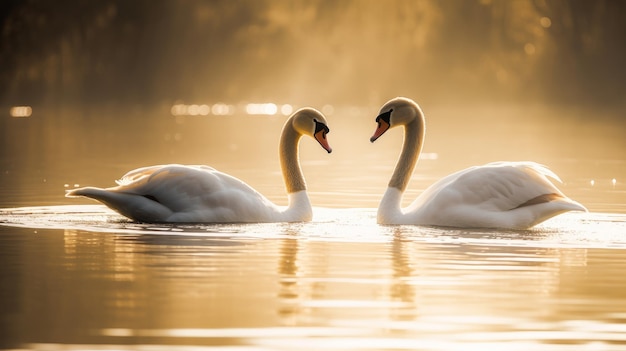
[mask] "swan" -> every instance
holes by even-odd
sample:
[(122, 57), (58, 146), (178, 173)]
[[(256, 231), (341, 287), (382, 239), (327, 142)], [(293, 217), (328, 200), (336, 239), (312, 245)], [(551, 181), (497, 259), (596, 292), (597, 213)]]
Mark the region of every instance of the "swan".
[(288, 195), (288, 206), (278, 206), (244, 182), (239, 179), (210, 167), (202, 165), (182, 165), (174, 164), (145, 167), (130, 171), (117, 181), (118, 186), (104, 189), (92, 187), (76, 188), (65, 193), (67, 197), (87, 197), (101, 202), (110, 208), (135, 221), (144, 222), (223, 223), (248, 222), (295, 222), (310, 221), (312, 217), (312, 207), (306, 191), (306, 185), (299, 162), (298, 149), (301, 136), (306, 135), (315, 139), (330, 154), (332, 150), (328, 143), (326, 136), (329, 131), (326, 120), (320, 112), (312, 108), (302, 108), (293, 113), (284, 125), (279, 144), (280, 163), (284, 181)]
[(568, 211), (588, 211), (585, 207), (577, 202), (566, 197), (547, 177), (560, 181), (559, 177), (545, 166), (532, 162), (498, 162), (468, 168), (444, 177), (429, 187), (422, 193), (406, 208), (401, 209), (401, 200), (422, 149), (425, 130), (424, 114), (420, 108), (413, 100), (399, 96), (384, 104), (376, 118), (378, 125), (370, 141), (374, 142), (389, 129), (398, 126), (404, 126), (404, 138), (402, 150), (387, 188), (381, 200), (377, 213), (377, 223), (382, 224), (403, 224), (477, 228), (496, 228), (527, 229), (552, 217)]

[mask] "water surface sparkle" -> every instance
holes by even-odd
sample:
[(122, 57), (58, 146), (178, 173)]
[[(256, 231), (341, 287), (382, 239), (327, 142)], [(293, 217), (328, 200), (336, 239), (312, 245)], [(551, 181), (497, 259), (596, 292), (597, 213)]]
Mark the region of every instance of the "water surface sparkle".
[(558, 216), (533, 229), (524, 231), (479, 230), (407, 226), (382, 226), (375, 224), (375, 209), (338, 209), (316, 208), (313, 223), (177, 225), (133, 223), (99, 205), (8, 208), (0, 210), (0, 237), (6, 262), (20, 272), (21, 280), (10, 280), (2, 303), (23, 305), (11, 329), (10, 347), (37, 350), (78, 350), (145, 349), (162, 350), (529, 350), (620, 350), (626, 348), (626, 282), (621, 277), (626, 265), (623, 259), (626, 245), (626, 215), (595, 213), (574, 213)]

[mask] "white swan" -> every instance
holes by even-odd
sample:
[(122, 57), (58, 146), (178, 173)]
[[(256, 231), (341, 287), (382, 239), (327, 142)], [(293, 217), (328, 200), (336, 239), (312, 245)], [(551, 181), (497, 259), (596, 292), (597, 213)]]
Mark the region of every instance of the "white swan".
[(84, 196), (101, 202), (121, 214), (136, 221), (147, 222), (225, 223), (240, 222), (289, 222), (310, 221), (312, 217), (312, 208), (306, 190), (306, 184), (299, 164), (298, 151), (299, 141), (302, 135), (308, 135), (317, 140), (328, 153), (332, 151), (326, 138), (329, 129), (323, 115), (315, 109), (305, 107), (295, 112), (285, 123), (280, 140), (280, 162), (289, 202), (287, 207), (279, 207), (241, 180), (207, 166), (162, 165), (140, 168), (129, 172), (118, 181), (118, 186), (105, 189), (90, 187), (73, 189), (67, 192), (67, 197)]
[(402, 150), (387, 189), (380, 203), (377, 214), (377, 221), (381, 224), (406, 224), (444, 226), (527, 229), (547, 219), (567, 211), (587, 211), (584, 206), (566, 197), (547, 177), (560, 181), (556, 174), (545, 167), (533, 162), (501, 162), (468, 168), (447, 176), (430, 186), (407, 208), (401, 209), (401, 200), (422, 149), (425, 127), (423, 112), (415, 102), (407, 98), (398, 97), (387, 102), (381, 109), (376, 119), (378, 126), (370, 140), (372, 143), (390, 128), (397, 126), (404, 126), (404, 140)]

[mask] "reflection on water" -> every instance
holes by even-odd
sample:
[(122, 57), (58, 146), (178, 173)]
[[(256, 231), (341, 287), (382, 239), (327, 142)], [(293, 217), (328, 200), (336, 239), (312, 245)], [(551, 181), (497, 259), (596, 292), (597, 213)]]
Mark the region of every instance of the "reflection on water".
[[(316, 209), (317, 217), (313, 223), (175, 226), (134, 224), (100, 206), (72, 206), (13, 210), (0, 212), (3, 269), (1, 309), (6, 335), (4, 346), (32, 349), (129, 349), (136, 345), (154, 345), (164, 349), (184, 349), (186, 344), (206, 347), (238, 346), (248, 350), (390, 349), (407, 350), (574, 350), (587, 349), (618, 350), (626, 347), (626, 281), (620, 277), (626, 266), (623, 257), (626, 246), (626, 219), (623, 215), (573, 214), (557, 217), (530, 231), (461, 230), (406, 226), (380, 226), (373, 224), (375, 210)], [(56, 229), (62, 222), (68, 229)], [(31, 228), (15, 227), (31, 223)]]
[(127, 171), (144, 165), (170, 163), (207, 164), (239, 177), (279, 204), (286, 202), (276, 154), (278, 137), (285, 116), (172, 116), (170, 106), (152, 113), (129, 111), (123, 126), (106, 117), (107, 112), (58, 114), (39, 110), (29, 118), (0, 119), (0, 310), (0, 348), (46, 350), (181, 349), (292, 350), (621, 350), (626, 349), (626, 283), (624, 279), (626, 239), (625, 195), (626, 159), (622, 122), (608, 115), (589, 120), (582, 111), (561, 120), (564, 111), (486, 108), (473, 112), (427, 107), (426, 153), (437, 156), (421, 159), (407, 191), (407, 202), (438, 178), (464, 167), (499, 160), (531, 160), (546, 164), (564, 179), (560, 189), (592, 211), (558, 216), (529, 231), (470, 230), (375, 225), (375, 210), (399, 151), (402, 135), (393, 131), (374, 146), (369, 141), (377, 107), (345, 108), (336, 105), (328, 117), (333, 154), (320, 153), (315, 143), (301, 143), (301, 161), (316, 214), (312, 223), (223, 225), (153, 225), (134, 223), (90, 201), (63, 198), (65, 188), (84, 185), (107, 186)]

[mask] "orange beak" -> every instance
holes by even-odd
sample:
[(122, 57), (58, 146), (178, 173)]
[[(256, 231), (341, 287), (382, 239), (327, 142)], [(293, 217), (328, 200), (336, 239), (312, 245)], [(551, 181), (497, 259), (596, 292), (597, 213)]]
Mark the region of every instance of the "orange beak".
[(390, 124), (385, 121), (381, 118), (378, 122), (378, 126), (374, 134), (370, 139), (370, 142), (374, 142), (390, 128)]
[(326, 132), (325, 130), (321, 130), (314, 134), (314, 137), (319, 143), (328, 153), (332, 153), (332, 149), (328, 143), (327, 139), (326, 138)]

